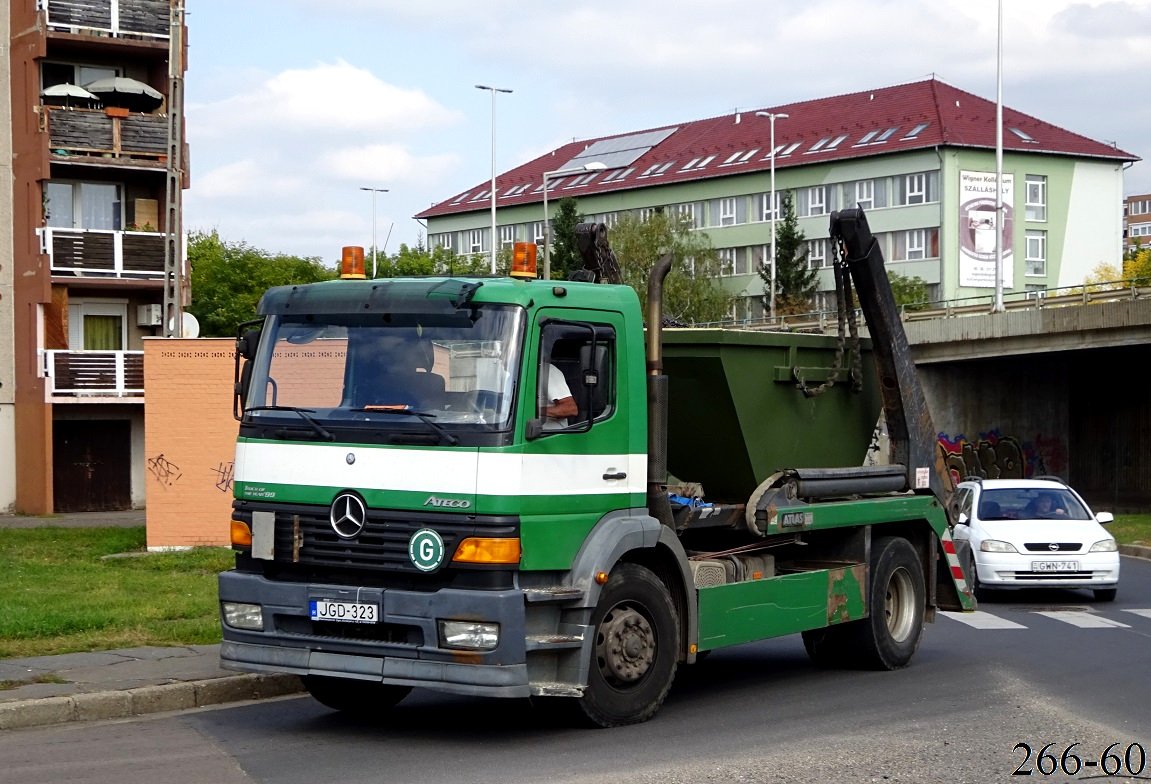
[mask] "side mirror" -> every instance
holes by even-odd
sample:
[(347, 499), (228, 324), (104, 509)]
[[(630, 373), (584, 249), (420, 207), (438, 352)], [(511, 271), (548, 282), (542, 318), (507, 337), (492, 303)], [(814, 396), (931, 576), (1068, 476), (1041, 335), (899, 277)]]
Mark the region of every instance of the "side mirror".
[(1096, 521), (1101, 524), (1108, 524), (1114, 522), (1114, 517), (1113, 513), (1107, 512), (1100, 512), (1095, 515)]
[(526, 423), (525, 434), (525, 439), (528, 441), (537, 440), (543, 433), (543, 428), (544, 420), (541, 418), (535, 418), (530, 420)]
[(965, 525), (969, 524), (969, 519), (967, 513), (959, 513), (957, 520), (957, 524)]
[(245, 359), (250, 360), (254, 358), (261, 334), (261, 329), (253, 329), (245, 332), (237, 339), (237, 352), (239, 356)]

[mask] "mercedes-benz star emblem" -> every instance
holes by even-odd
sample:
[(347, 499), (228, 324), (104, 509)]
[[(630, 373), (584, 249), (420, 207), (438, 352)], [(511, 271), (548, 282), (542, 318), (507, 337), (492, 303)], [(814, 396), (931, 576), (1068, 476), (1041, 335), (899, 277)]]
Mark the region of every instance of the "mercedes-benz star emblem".
[(366, 523), (367, 515), (365, 503), (356, 495), (351, 493), (343, 493), (336, 497), (332, 504), (330, 512), (330, 522), (333, 529), (341, 538), (349, 539), (357, 536), (363, 529)]
[(348, 453), (346, 456), (346, 461), (348, 465), (354, 464), (356, 459), (354, 453)]

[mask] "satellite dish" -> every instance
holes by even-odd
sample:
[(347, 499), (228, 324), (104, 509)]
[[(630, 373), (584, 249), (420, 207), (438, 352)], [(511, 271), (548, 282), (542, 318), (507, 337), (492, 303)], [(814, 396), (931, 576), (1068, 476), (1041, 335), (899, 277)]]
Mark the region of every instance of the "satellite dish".
[[(182, 312), (181, 316), (182, 338), (198, 338), (200, 333), (200, 326), (198, 321), (193, 314), (186, 312)], [(169, 328), (174, 331), (174, 322), (169, 319)]]

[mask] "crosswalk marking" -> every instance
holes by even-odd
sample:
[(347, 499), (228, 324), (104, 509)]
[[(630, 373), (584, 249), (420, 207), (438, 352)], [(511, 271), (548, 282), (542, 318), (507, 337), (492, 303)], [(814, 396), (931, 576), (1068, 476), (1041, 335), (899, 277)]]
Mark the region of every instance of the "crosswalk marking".
[(941, 614), (972, 627), (979, 629), (1025, 629), (1025, 626), (983, 611), (976, 611), (971, 613), (961, 613), (945, 612)]
[(1082, 628), (1130, 628), (1129, 625), (1097, 615), (1080, 611), (1040, 611), (1035, 613)]
[[(1025, 614), (1039, 615), (1080, 628), (1091, 629), (1116, 628), (1131, 628), (1130, 625), (1090, 611), (1069, 609), (1063, 610), (1030, 611)], [(989, 612), (980, 610), (966, 613), (956, 612), (940, 612), (939, 615), (952, 619), (973, 628), (982, 630), (1025, 629), (1029, 626), (999, 616)], [(1151, 620), (1151, 609), (1125, 609), (1122, 611)]]

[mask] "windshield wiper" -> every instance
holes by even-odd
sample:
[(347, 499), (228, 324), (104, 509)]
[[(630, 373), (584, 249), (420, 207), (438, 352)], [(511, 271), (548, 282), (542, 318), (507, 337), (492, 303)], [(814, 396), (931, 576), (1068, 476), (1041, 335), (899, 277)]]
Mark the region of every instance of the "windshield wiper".
[(245, 413), (253, 411), (291, 411), (296, 413), (313, 428), (316, 434), (326, 441), (335, 441), (335, 436), (321, 425), (317, 420), (308, 414), (314, 413), (314, 410), (291, 406), (287, 406), (271, 405), (272, 406), (257, 406), (246, 408)]
[(418, 411), (406, 406), (395, 407), (381, 406), (368, 406), (364, 407), (349, 409), (353, 412), (370, 413), (397, 414), (417, 417), (431, 428), (445, 441), (451, 446), (456, 446), (459, 442), (458, 438), (445, 430), (432, 420), (433, 414)]

